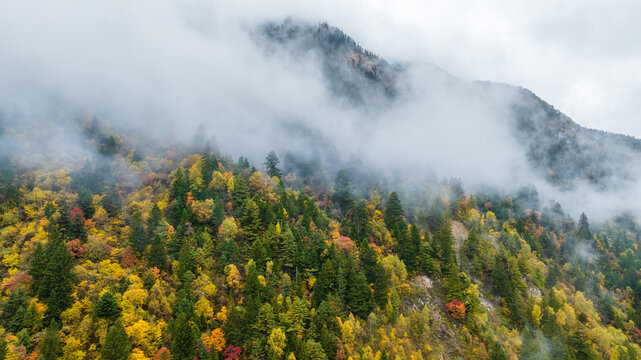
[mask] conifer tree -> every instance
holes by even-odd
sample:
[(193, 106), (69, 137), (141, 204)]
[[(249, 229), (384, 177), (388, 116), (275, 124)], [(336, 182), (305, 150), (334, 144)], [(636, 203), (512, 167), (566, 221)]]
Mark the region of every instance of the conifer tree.
[(280, 259), (283, 266), (290, 269), (294, 266), (297, 247), (296, 246), (295, 238), (289, 226), (286, 226), (285, 231), (283, 232), (281, 241), (279, 245), (279, 249)]
[(149, 242), (143, 223), (140, 211), (135, 211), (132, 217), (130, 228), (128, 236), (128, 244), (136, 251), (140, 254), (144, 252)]
[(451, 226), (451, 222), (448, 220), (444, 220), (438, 232), (435, 234), (434, 241), (437, 247), (437, 252), (440, 262), (446, 267), (450, 264), (456, 262), (454, 247), (454, 238), (452, 234)]
[(366, 318), (372, 310), (372, 295), (366, 278), (363, 272), (357, 270), (355, 266), (351, 270), (348, 279), (349, 286), (347, 296), (349, 308), (354, 314), (362, 318)]
[(153, 239), (156, 233), (157, 229), (160, 224), (162, 220), (162, 210), (159, 208), (158, 203), (154, 203), (154, 205), (147, 220), (146, 229), (146, 234), (148, 239)]
[(262, 229), (261, 224), (260, 218), (259, 209), (254, 200), (250, 199), (246, 204), (241, 221), (241, 225), (245, 233), (250, 244), (254, 242), (257, 238), (258, 239)]
[(111, 292), (107, 291), (101, 296), (99, 300), (94, 306), (94, 313), (97, 317), (102, 318), (108, 318), (106, 319), (114, 320), (119, 317), (121, 313), (121, 309), (118, 304), (116, 299)]
[(121, 322), (117, 321), (114, 325), (110, 326), (101, 352), (100, 360), (127, 360), (130, 354), (131, 346), (126, 332)]
[(72, 304), (72, 300), (71, 296), (74, 285), (74, 277), (72, 273), (73, 263), (73, 258), (58, 233), (54, 231), (50, 236), (49, 241), (45, 250), (47, 263), (42, 280), (38, 288), (38, 296), (47, 306), (45, 313), (46, 320), (58, 319), (61, 313)]
[(234, 176), (234, 190), (232, 195), (232, 199), (234, 210), (235, 215), (239, 215), (243, 213), (245, 206), (249, 199), (249, 189), (245, 180), (242, 174), (237, 174), (239, 175)]
[(161, 239), (160, 235), (156, 234), (153, 239), (148, 257), (148, 265), (151, 267), (155, 267), (160, 270), (164, 270), (167, 265), (167, 250), (165, 244)]
[(190, 323), (188, 315), (185, 313), (180, 313), (178, 316), (174, 325), (172, 333), (173, 337), (171, 349), (172, 359), (175, 360), (192, 360), (195, 355), (197, 337), (197, 333)]
[(58, 331), (58, 325), (54, 319), (50, 324), (46, 331), (45, 335), (42, 341), (40, 348), (40, 355), (41, 359), (46, 360), (56, 360), (63, 355), (61, 338)]
[(398, 196), (396, 192), (390, 192), (389, 196), (385, 210), (385, 223), (387, 227), (390, 232), (394, 232), (396, 230), (403, 230), (401, 228), (404, 221), (401, 217), (404, 215), (404, 211)]
[(351, 206), (354, 200), (353, 197), (353, 187), (350, 178), (346, 170), (341, 169), (337, 174), (334, 184), (335, 188), (334, 189), (333, 201), (344, 214)]
[(264, 164), (266, 167), (266, 171), (270, 178), (271, 177), (276, 177), (281, 178), (282, 174), (281, 170), (277, 167), (280, 161), (277, 156), (274, 150), (270, 151), (266, 158), (266, 160)]

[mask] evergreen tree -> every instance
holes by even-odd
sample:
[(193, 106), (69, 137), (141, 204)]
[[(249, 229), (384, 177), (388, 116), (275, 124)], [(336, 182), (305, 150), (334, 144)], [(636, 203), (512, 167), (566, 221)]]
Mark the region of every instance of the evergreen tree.
[(363, 269), (369, 283), (372, 284), (374, 300), (379, 307), (383, 307), (386, 305), (388, 296), (388, 279), (387, 281), (385, 270), (382, 265), (377, 262), (376, 255), (369, 245), (365, 245), (360, 254), (360, 258)]
[(335, 188), (334, 189), (333, 201), (344, 214), (351, 206), (353, 202), (353, 192), (351, 180), (346, 170), (341, 169), (337, 174), (334, 184)]
[(63, 355), (61, 338), (58, 331), (58, 325), (54, 319), (50, 324), (46, 331), (45, 335), (42, 341), (40, 348), (40, 358), (44, 360), (56, 360)]
[(582, 213), (579, 220), (578, 234), (579, 240), (591, 240), (593, 237), (588, 220), (587, 216), (583, 213)]
[(3, 158), (0, 158), (0, 205), (7, 204), (11, 207), (18, 206), (21, 198), (17, 172), (15, 164), (9, 157), (4, 156)]
[(238, 215), (242, 214), (249, 199), (249, 189), (246, 182), (244, 178), (241, 174), (237, 174), (239, 175), (234, 176), (234, 190), (232, 196), (232, 200), (235, 214)]
[(0, 360), (5, 360), (8, 353), (8, 344), (6, 340), (6, 339), (2, 338), (4, 339), (0, 340)]
[(50, 237), (46, 250), (47, 265), (40, 285), (38, 288), (38, 297), (48, 306), (44, 316), (49, 320), (54, 319), (58, 319), (61, 313), (72, 304), (73, 300), (71, 296), (74, 285), (74, 277), (72, 273), (73, 263), (73, 257), (60, 237), (55, 231)]
[(190, 188), (188, 177), (184, 172), (183, 168), (179, 167), (175, 172), (170, 191), (170, 199), (174, 200), (178, 199), (182, 199), (182, 200), (186, 199)]
[(157, 229), (160, 224), (162, 220), (162, 211), (156, 202), (154, 205), (147, 220), (146, 229), (146, 234), (148, 239), (153, 239), (156, 234)]
[(94, 313), (97, 317), (102, 318), (106, 318), (112, 320), (112, 321), (119, 317), (121, 313), (121, 309), (118, 304), (116, 299), (111, 292), (108, 291), (103, 294), (99, 300), (94, 306)]
[(136, 251), (140, 254), (144, 252), (149, 242), (143, 223), (140, 211), (135, 211), (132, 218), (128, 236), (128, 244)]
[(290, 269), (294, 267), (296, 252), (297, 247), (296, 246), (295, 238), (289, 226), (286, 226), (285, 231), (281, 234), (282, 239), (279, 245), (279, 253), (281, 262), (283, 266)]
[(246, 204), (241, 221), (241, 225), (248, 239), (249, 243), (253, 243), (257, 239), (258, 239), (262, 229), (260, 219), (259, 209), (254, 200), (250, 199)]
[(197, 333), (190, 323), (188, 316), (184, 313), (180, 313), (175, 321), (172, 334), (173, 338), (171, 348), (172, 359), (177, 360), (192, 360), (195, 355), (197, 337)]
[(266, 158), (266, 160), (264, 164), (266, 166), (266, 170), (267, 174), (271, 177), (276, 177), (281, 178), (282, 174), (281, 170), (277, 167), (279, 163), (279, 159), (274, 151), (270, 151)]
[(150, 251), (148, 255), (148, 263), (149, 267), (155, 267), (160, 270), (164, 270), (167, 265), (167, 250), (164, 242), (161, 238), (157, 233), (153, 238), (151, 245)]
[(224, 205), (222, 199), (218, 198), (215, 200), (213, 213), (211, 221), (214, 229), (218, 229), (218, 228), (226, 218), (224, 209)]
[(372, 295), (366, 278), (363, 272), (359, 271), (354, 267), (352, 267), (348, 279), (349, 286), (347, 295), (348, 305), (351, 311), (356, 315), (362, 318), (366, 318), (373, 309), (372, 304)]
[(402, 218), (404, 211), (398, 196), (396, 192), (391, 192), (389, 196), (385, 210), (385, 223), (390, 232), (394, 232), (396, 230), (403, 230), (404, 224), (405, 222)]
[(489, 359), (492, 360), (507, 360), (508, 358), (506, 353), (504, 349), (498, 342), (494, 341), (493, 340), (492, 345), (490, 351), (490, 355)]
[(371, 234), (371, 230), (370, 219), (368, 211), (366, 205), (363, 201), (359, 201), (354, 207), (349, 233), (350, 238), (356, 241), (359, 246), (362, 246), (368, 242), (368, 238)]
[(78, 203), (78, 207), (83, 211), (85, 219), (91, 219), (95, 213), (95, 209), (93, 206), (93, 200), (91, 192), (87, 190), (83, 190), (79, 192)]
[(110, 326), (101, 352), (100, 360), (127, 360), (130, 354), (131, 346), (126, 332), (121, 322), (117, 321), (114, 325)]
[(452, 263), (456, 263), (456, 260), (454, 248), (454, 238), (452, 234), (451, 227), (451, 222), (448, 220), (444, 220), (439, 230), (434, 237), (434, 241), (437, 248), (437, 254), (439, 259), (444, 266), (445, 267)]

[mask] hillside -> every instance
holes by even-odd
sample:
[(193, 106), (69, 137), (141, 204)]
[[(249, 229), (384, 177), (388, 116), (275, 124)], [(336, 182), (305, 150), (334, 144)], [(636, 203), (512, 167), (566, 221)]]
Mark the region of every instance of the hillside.
[[(541, 178), (562, 190), (570, 190), (585, 183), (598, 190), (610, 190), (626, 188), (637, 182), (641, 140), (628, 136), (584, 128), (527, 89), (485, 81), (469, 82), (461, 80), (430, 64), (421, 64), (428, 70), (420, 73), (424, 77), (413, 81), (433, 84), (429, 91), (438, 95), (462, 92), (469, 92), (473, 98), (489, 104), (499, 97), (509, 99), (506, 110), (509, 120), (509, 131), (527, 156), (523, 160)], [(290, 20), (279, 24), (269, 23), (262, 27), (261, 32), (271, 49), (280, 48), (298, 58), (304, 57), (320, 59), (322, 70), (329, 87), (337, 97), (347, 99), (353, 104), (360, 107), (369, 114), (384, 112), (387, 107), (402, 106), (407, 92), (413, 91), (407, 77), (413, 75), (412, 68), (418, 64), (390, 64), (376, 55), (362, 48), (351, 38), (339, 29), (323, 24), (316, 26)], [(474, 106), (463, 100), (461, 106)]]
[[(139, 156), (118, 146), (114, 152), (97, 140), (94, 144), (104, 150), (102, 168), (87, 166), (71, 171), (23, 168), (8, 159), (3, 160), (1, 229), (2, 289), (0, 354), (7, 359), (39, 358), (170, 359), (439, 359), (518, 359), (640, 359), (641, 288), (638, 227), (621, 220), (595, 230), (584, 216), (577, 223), (567, 217), (559, 206), (540, 208), (530, 200), (535, 194), (506, 198), (467, 194), (449, 184), (432, 184), (440, 196), (422, 200), (426, 207), (407, 208), (397, 194), (373, 192), (364, 197), (355, 195), (345, 172), (320, 193), (281, 173), (275, 153), (268, 156), (265, 170), (258, 171), (242, 157), (237, 161), (203, 146), (196, 154), (181, 148)], [(134, 140), (115, 133), (96, 137), (114, 144), (125, 144)], [(141, 181), (123, 184), (123, 177), (101, 177), (110, 172), (127, 172)]]
[[(632, 215), (612, 214), (611, 218), (572, 218), (556, 201), (542, 201), (535, 186), (514, 185), (518, 190), (469, 187), (459, 179), (439, 180), (426, 170), (425, 153), (402, 152), (404, 142), (424, 143), (432, 128), (409, 126), (399, 133), (390, 132), (401, 123), (399, 108), (442, 111), (457, 105), (453, 112), (420, 114), (419, 121), (446, 121), (451, 114), (460, 115), (468, 126), (453, 130), (456, 135), (485, 127), (489, 117), (464, 117), (482, 113), (484, 103), (506, 119), (506, 131), (523, 150), (497, 147), (499, 152), (525, 153), (523, 160), (535, 174), (564, 192), (587, 183), (598, 191), (625, 189), (635, 183), (640, 142), (635, 138), (583, 128), (526, 89), (489, 82), (464, 82), (431, 65), (415, 73), (412, 64), (394, 65), (364, 49), (339, 29), (323, 24), (314, 26), (289, 20), (281, 24), (267, 23), (251, 35), (267, 58), (285, 55), (319, 66), (329, 95), (301, 113), (276, 111), (239, 127), (259, 135), (233, 144), (251, 154), (261, 148), (249, 139), (262, 138), (278, 151), (237, 159), (209, 140), (202, 124), (191, 141), (179, 140), (171, 130), (161, 136), (161, 107), (151, 112), (159, 118), (141, 119), (116, 111), (110, 114), (121, 119), (86, 114), (55, 97), (43, 112), (23, 112), (10, 108), (0, 110), (0, 360), (46, 359), (161, 360), (268, 359), (286, 360), (485, 359), (641, 359), (641, 223)], [(383, 150), (372, 168), (355, 154), (338, 151), (378, 127), (391, 142), (375, 141), (363, 151)], [(226, 125), (257, 114), (244, 108), (239, 112), (207, 114), (218, 138), (232, 137)], [(464, 159), (478, 150), (461, 141), (454, 141), (436, 131), (430, 139), (444, 137), (448, 142), (436, 155), (443, 156), (454, 147), (465, 149)], [(265, 98), (238, 91), (250, 100), (229, 105), (250, 104), (261, 110)], [(340, 121), (352, 122), (357, 135), (341, 137)], [(172, 120), (181, 131), (192, 125), (187, 115)], [(187, 100), (187, 112), (205, 109)], [(301, 115), (315, 121), (281, 120)], [(427, 84), (422, 94), (412, 86)], [(495, 168), (470, 167), (480, 173)], [(324, 133), (321, 120), (329, 122)]]

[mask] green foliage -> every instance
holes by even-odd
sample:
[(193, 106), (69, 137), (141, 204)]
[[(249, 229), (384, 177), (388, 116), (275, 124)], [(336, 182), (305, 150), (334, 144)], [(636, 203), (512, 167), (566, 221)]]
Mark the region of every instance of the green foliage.
[(105, 339), (105, 342), (102, 348), (100, 359), (103, 360), (125, 360), (129, 357), (131, 346), (124, 328), (121, 322), (117, 321), (114, 325), (110, 326)]
[(122, 311), (118, 304), (116, 299), (111, 292), (107, 291), (101, 296), (99, 300), (94, 306), (94, 313), (97, 317), (101, 318), (105, 318), (109, 319), (114, 320), (119, 317)]
[(264, 165), (266, 166), (266, 170), (267, 174), (271, 177), (278, 177), (278, 178), (282, 177), (282, 173), (280, 169), (277, 167), (280, 161), (279, 160), (275, 152), (274, 151), (270, 151), (266, 158)]
[(173, 326), (171, 351), (172, 359), (181, 360), (193, 360), (196, 351), (197, 339), (197, 333), (190, 321), (188, 315), (185, 313), (180, 313), (177, 318)]
[(42, 341), (40, 348), (40, 355), (43, 360), (55, 360), (62, 356), (62, 343), (61, 338), (59, 332), (59, 328), (55, 320), (52, 320), (49, 326), (46, 331), (45, 335)]

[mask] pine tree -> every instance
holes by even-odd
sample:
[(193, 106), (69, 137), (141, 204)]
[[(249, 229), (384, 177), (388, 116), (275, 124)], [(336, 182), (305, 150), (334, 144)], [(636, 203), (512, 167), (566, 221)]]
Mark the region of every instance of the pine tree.
[(492, 360), (507, 360), (508, 358), (506, 353), (504, 349), (498, 342), (494, 341), (493, 340), (492, 345), (490, 351), (490, 355), (489, 359)]
[(160, 224), (162, 220), (162, 211), (156, 202), (154, 205), (147, 220), (146, 229), (146, 234), (148, 239), (153, 239), (156, 234), (157, 229)]
[(63, 355), (61, 338), (58, 331), (58, 326), (55, 320), (50, 322), (50, 324), (46, 331), (45, 335), (40, 347), (40, 355), (41, 359), (46, 360), (56, 360)]
[(350, 178), (346, 170), (341, 169), (337, 174), (334, 184), (335, 185), (334, 190), (333, 201), (344, 214), (351, 206), (354, 200), (353, 197), (353, 187)]
[(173, 328), (173, 337), (171, 349), (172, 359), (179, 360), (191, 360), (194, 358), (196, 347), (197, 333), (190, 323), (187, 313), (180, 313), (177, 318)]
[[(34, 283), (36, 289), (39, 289), (42, 285), (45, 277), (47, 265), (47, 255), (45, 249), (39, 241), (35, 248), (31, 259), (30, 264), (29, 274), (32, 276)], [(50, 241), (52, 241), (50, 236)]]
[(128, 359), (130, 353), (131, 347), (127, 334), (121, 322), (119, 320), (109, 328), (101, 353), (100, 360), (124, 360)]
[(130, 228), (128, 236), (128, 244), (136, 251), (140, 254), (144, 252), (149, 242), (143, 223), (140, 211), (135, 211), (132, 217)]
[(79, 191), (78, 202), (78, 207), (83, 211), (85, 219), (91, 219), (95, 213), (95, 209), (93, 205), (92, 193), (87, 190)]
[(153, 238), (151, 245), (150, 251), (148, 255), (148, 263), (149, 267), (155, 267), (160, 270), (164, 270), (167, 265), (167, 250), (165, 244), (161, 238), (157, 233)]
[(348, 279), (349, 288), (347, 296), (348, 300), (348, 306), (353, 313), (362, 318), (366, 318), (373, 309), (372, 304), (372, 294), (363, 271), (359, 271), (354, 267), (352, 267)]
[(42, 281), (38, 289), (38, 297), (48, 306), (44, 316), (49, 320), (54, 319), (59, 319), (60, 314), (73, 303), (72, 295), (74, 284), (74, 277), (72, 273), (73, 263), (73, 257), (60, 237), (54, 232), (50, 238), (45, 251), (46, 252), (47, 264)]
[(224, 205), (222, 199), (218, 197), (215, 201), (213, 213), (211, 221), (214, 228), (214, 229), (218, 229), (218, 228), (226, 218), (224, 209)]
[(270, 151), (266, 158), (266, 160), (264, 164), (266, 166), (266, 170), (267, 174), (271, 177), (276, 177), (281, 178), (282, 174), (281, 170), (277, 167), (280, 161), (279, 160), (274, 150)]
[(241, 221), (241, 225), (248, 239), (249, 243), (253, 243), (257, 239), (258, 239), (262, 229), (260, 219), (259, 209), (254, 200), (250, 199), (246, 204)]
[(7, 204), (11, 207), (18, 206), (21, 198), (17, 172), (15, 164), (9, 157), (4, 157), (0, 159), (0, 204)]
[(188, 176), (184, 172), (183, 168), (179, 167), (175, 172), (171, 187), (170, 193), (170, 197), (172, 200), (181, 199), (186, 199), (190, 188), (189, 183)]
[(97, 317), (102, 318), (108, 318), (106, 319), (114, 320), (119, 317), (121, 313), (121, 309), (118, 304), (116, 299), (111, 292), (108, 291), (103, 294), (99, 300), (94, 306), (94, 313)]
[(6, 340), (6, 339), (2, 338), (4, 339), (0, 340), (0, 360), (5, 360), (8, 353), (8, 344)]
[(583, 212), (580, 217), (579, 222), (578, 232), (579, 240), (589, 240), (593, 238), (592, 231), (591, 233), (590, 227), (587, 216)]
[(402, 217), (404, 215), (404, 211), (402, 205), (396, 192), (391, 192), (389, 196), (385, 210), (385, 223), (389, 231), (393, 233), (396, 230), (401, 231), (404, 223), (405, 223)]
[(249, 199), (249, 189), (246, 182), (244, 178), (241, 174), (237, 174), (239, 175), (234, 176), (234, 190), (232, 195), (232, 199), (234, 210), (235, 215), (239, 215), (243, 213), (245, 206)]
[(281, 241), (279, 245), (279, 252), (280, 258), (282, 265), (290, 269), (294, 267), (296, 252), (297, 248), (296, 245), (295, 238), (289, 226), (286, 226), (286, 228), (281, 237), (282, 237)]
[(437, 253), (442, 265), (446, 267), (450, 264), (456, 262), (454, 247), (454, 240), (451, 229), (451, 222), (448, 220), (444, 220), (438, 232), (435, 234), (434, 241), (437, 247)]
[(359, 246), (363, 246), (363, 244), (366, 244), (371, 233), (370, 217), (365, 203), (363, 201), (359, 201), (354, 207), (349, 233), (350, 238), (356, 241)]
[(363, 269), (368, 281), (372, 286), (374, 292), (373, 296), (376, 303), (379, 307), (384, 307), (387, 302), (388, 290), (388, 281), (385, 275), (385, 270), (381, 264), (377, 263), (376, 255), (369, 245), (365, 245), (360, 254), (360, 258)]

